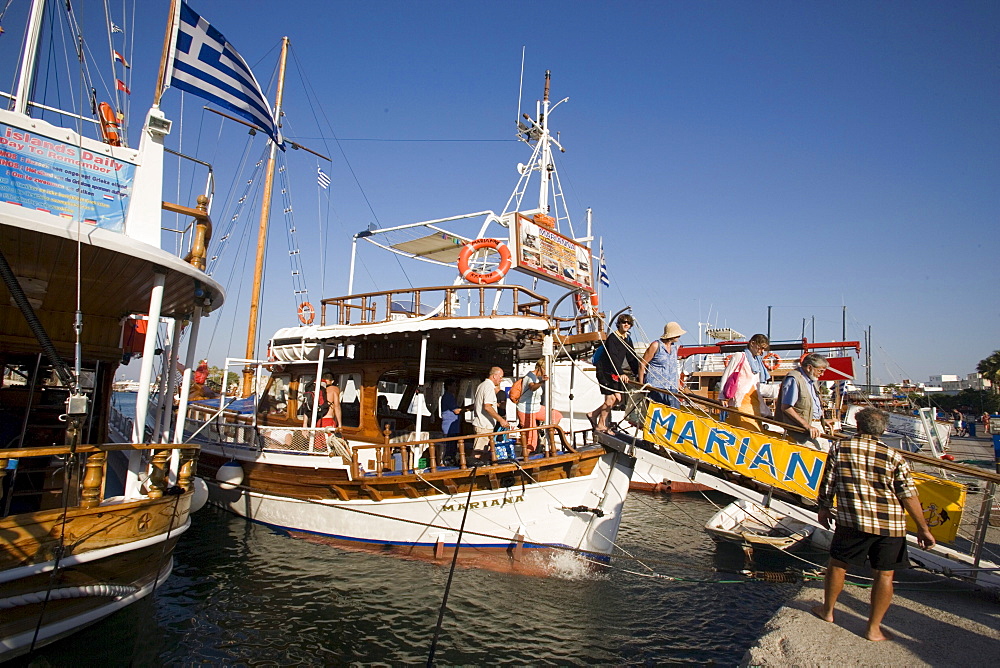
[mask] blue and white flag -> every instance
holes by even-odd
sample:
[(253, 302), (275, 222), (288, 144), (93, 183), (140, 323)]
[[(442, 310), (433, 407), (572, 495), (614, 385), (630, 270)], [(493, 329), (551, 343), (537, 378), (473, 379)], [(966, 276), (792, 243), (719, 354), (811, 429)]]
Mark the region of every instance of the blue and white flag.
[(606, 287), (610, 286), (609, 278), (605, 261), (605, 256), (603, 248), (603, 239), (600, 243), (599, 279), (600, 284)]
[(282, 144), (271, 108), (253, 74), (243, 59), (227, 41), (223, 35), (192, 10), (185, 2), (179, 2), (179, 15), (175, 18), (176, 28), (168, 85), (206, 99), (244, 118), (263, 129), (277, 145)]
[(329, 188), (331, 182), (330, 178), (321, 168), (317, 167), (317, 182), (319, 187), (325, 190)]

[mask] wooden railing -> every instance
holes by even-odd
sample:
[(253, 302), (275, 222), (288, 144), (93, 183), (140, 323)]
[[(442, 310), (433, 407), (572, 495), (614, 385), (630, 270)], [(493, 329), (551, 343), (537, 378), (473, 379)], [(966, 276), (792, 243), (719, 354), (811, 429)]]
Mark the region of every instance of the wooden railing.
[[(538, 446), (542, 448), (542, 457), (530, 461), (540, 461), (557, 456), (560, 451), (576, 452), (576, 448), (570, 443), (564, 430), (559, 425), (544, 425), (535, 427), (480, 434), (474, 434), (436, 439), (425, 439), (391, 442), (391, 432), (385, 431), (383, 444), (361, 444), (352, 446), (351, 469), (352, 480), (374, 473), (374, 477), (382, 477), (388, 473), (396, 475), (427, 469), (434, 473), (443, 466), (439, 455), (448, 444), (456, 444), (458, 460), (456, 464), (458, 469), (470, 469), (484, 464), (469, 461), (466, 454), (465, 442), (488, 437), (490, 465), (499, 463), (495, 447), (495, 437), (499, 435), (508, 436), (534, 431), (538, 434)], [(520, 454), (519, 459), (527, 461), (529, 456), (525, 439), (520, 438), (515, 446)], [(361, 465), (361, 452), (373, 450), (373, 458), (367, 461), (375, 465), (364, 471)], [(427, 449), (426, 466), (414, 466), (422, 459), (414, 456), (414, 450), (418, 453)], [(400, 466), (395, 465), (393, 456), (397, 451), (401, 456)]]
[[(171, 451), (180, 450), (180, 461), (176, 485), (187, 491), (192, 489), (192, 478), (199, 448), (188, 444), (103, 444), (98, 445), (79, 445), (73, 450), (69, 445), (8, 449), (0, 449), (0, 498), (2, 498), (2, 483), (6, 474), (9, 461), (40, 457), (63, 457), (74, 454), (79, 457), (78, 465), (82, 466), (82, 475), (77, 476), (78, 469), (67, 473), (75, 478), (76, 482), (67, 488), (70, 495), (70, 505), (78, 505), (83, 508), (93, 508), (99, 506), (107, 472), (107, 452), (118, 451), (149, 450), (153, 452), (149, 473), (149, 498), (161, 498), (168, 490), (168, 474)], [(8, 493), (14, 493), (13, 487)]]
[(514, 285), (484, 285), (480, 286), (440, 286), (368, 293), (331, 298), (322, 300), (321, 325), (360, 325), (380, 323), (410, 317), (445, 317), (528, 316), (548, 318), (548, 299), (522, 286)]

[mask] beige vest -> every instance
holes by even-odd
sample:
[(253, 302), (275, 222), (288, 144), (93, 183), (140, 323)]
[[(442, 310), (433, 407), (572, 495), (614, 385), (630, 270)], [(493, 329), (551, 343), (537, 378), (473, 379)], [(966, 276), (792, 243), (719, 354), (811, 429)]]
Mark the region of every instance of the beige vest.
[[(792, 377), (794, 381), (798, 386), (798, 399), (793, 407), (800, 415), (804, 417), (807, 424), (812, 422), (813, 410), (814, 410), (812, 396), (808, 380), (802, 372), (796, 369), (789, 372), (788, 376)], [(776, 408), (775, 415), (776, 419), (792, 426), (800, 426), (793, 419), (789, 419), (785, 414), (785, 410), (780, 397), (776, 401)]]

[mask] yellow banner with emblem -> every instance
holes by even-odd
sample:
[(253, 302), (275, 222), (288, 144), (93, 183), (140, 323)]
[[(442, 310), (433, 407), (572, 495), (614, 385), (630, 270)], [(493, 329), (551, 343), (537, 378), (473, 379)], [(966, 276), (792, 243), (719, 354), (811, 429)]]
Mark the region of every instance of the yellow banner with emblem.
[[(776, 433), (759, 432), (732, 426), (704, 414), (686, 409), (676, 409), (649, 401), (644, 423), (644, 440), (714, 466), (733, 471), (759, 482), (815, 500), (818, 495), (827, 454), (789, 441)], [(913, 472), (913, 477), (927, 521), (935, 538), (943, 542), (952, 542), (956, 537), (966, 497), (966, 486), (919, 472)], [(916, 529), (915, 524), (907, 516), (907, 529), (913, 533)]]

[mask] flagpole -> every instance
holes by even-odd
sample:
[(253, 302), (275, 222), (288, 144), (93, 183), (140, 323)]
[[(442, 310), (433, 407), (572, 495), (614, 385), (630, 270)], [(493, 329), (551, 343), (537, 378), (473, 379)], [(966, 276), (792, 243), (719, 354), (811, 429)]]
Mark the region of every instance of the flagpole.
[[(245, 359), (254, 359), (263, 270), (275, 167), (277, 147), (276, 139), (271, 139), (270, 151), (265, 177), (257, 246), (254, 280), (252, 288)], [(274, 115), (275, 123), (280, 126), (281, 110), (289, 39), (285, 36), (282, 40)], [(251, 393), (254, 370), (250, 367), (243, 367), (242, 397), (248, 397)]]
[(154, 93), (153, 106), (158, 107), (164, 89), (164, 85), (166, 74), (166, 68), (170, 55), (174, 32), (176, 28), (177, 0), (171, 0), (169, 17), (165, 34), (158, 75)]

